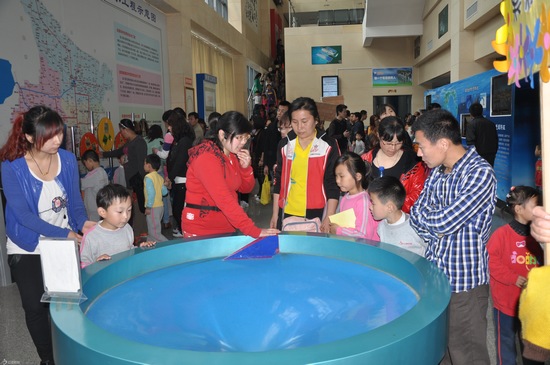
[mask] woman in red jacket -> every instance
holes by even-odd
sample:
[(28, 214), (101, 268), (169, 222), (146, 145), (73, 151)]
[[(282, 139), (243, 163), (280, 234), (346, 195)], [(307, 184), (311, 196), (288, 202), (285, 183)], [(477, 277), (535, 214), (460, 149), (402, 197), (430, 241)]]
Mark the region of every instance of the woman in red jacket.
[(238, 229), (247, 236), (258, 237), (278, 234), (278, 229), (259, 229), (238, 204), (237, 192), (248, 193), (254, 188), (255, 182), (249, 150), (245, 146), (250, 137), (252, 126), (242, 114), (234, 111), (223, 113), (216, 125), (210, 125), (211, 133), (199, 144), (189, 150), (189, 159), (186, 177), (186, 205), (182, 213), (182, 228), (184, 237), (190, 237), (229, 233), (233, 233)]
[(401, 121), (392, 115), (381, 120), (378, 129), (378, 133), (379, 145), (361, 156), (363, 160), (367, 161), (372, 165), (371, 174), (372, 178), (388, 175), (393, 176), (399, 179), (405, 188), (407, 195), (402, 210), (407, 213), (418, 198), (423, 188), (425, 180), (428, 174), (428, 169), (422, 161), (418, 162), (416, 154), (412, 149), (404, 147), (404, 142), (408, 135)]

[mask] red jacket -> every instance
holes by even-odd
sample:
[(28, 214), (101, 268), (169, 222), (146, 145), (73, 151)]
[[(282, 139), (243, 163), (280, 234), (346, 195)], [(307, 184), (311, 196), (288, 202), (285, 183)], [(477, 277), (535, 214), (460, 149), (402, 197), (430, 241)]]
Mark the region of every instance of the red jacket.
[(508, 316), (517, 316), (517, 308), (519, 299), (522, 289), (515, 285), (519, 275), (527, 277), (529, 271), (533, 268), (539, 266), (542, 262), (543, 250), (533, 237), (520, 235), (513, 230), (509, 224), (499, 228), (493, 233), (488, 242), (487, 246), (489, 258), (490, 286), (494, 307)]
[[(339, 199), (340, 191), (336, 183), (335, 172), (335, 164), (340, 154), (335, 140), (327, 136), (325, 132), (318, 131), (317, 135), (312, 144), (310, 151), (308, 163), (307, 186), (306, 209), (322, 209), (326, 206), (327, 199)], [(274, 188), (274, 193), (279, 195), (278, 206), (283, 209), (290, 187), (289, 181), (295, 147), (297, 142), (296, 134), (292, 130), (286, 138), (282, 139), (279, 144), (277, 156), (277, 167), (275, 171)]]
[(255, 187), (255, 180), (252, 167), (242, 168), (235, 154), (227, 156), (211, 141), (206, 140), (189, 150), (189, 157), (186, 186), (186, 203), (209, 207), (217, 207), (221, 211), (185, 207), (182, 213), (182, 229), (186, 234), (200, 236), (235, 232), (236, 228), (245, 234), (254, 237), (259, 237), (261, 229), (255, 226), (253, 222), (239, 205), (237, 191), (248, 193)]
[[(402, 210), (406, 213), (410, 213), (410, 209), (414, 203), (415, 203), (423, 189), (425, 181), (430, 171), (423, 161), (413, 164), (409, 170), (402, 173), (400, 177), (400, 180), (406, 191), (406, 198)], [(373, 150), (370, 150), (362, 155), (361, 158), (371, 164), (373, 160)]]

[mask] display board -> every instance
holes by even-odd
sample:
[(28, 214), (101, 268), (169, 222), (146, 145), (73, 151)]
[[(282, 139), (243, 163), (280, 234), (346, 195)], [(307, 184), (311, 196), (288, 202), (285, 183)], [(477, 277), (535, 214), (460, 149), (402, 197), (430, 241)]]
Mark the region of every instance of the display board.
[(150, 120), (161, 120), (162, 113), (169, 102), (167, 72), (166, 20), (163, 13), (142, 0), (124, 1), (108, 0), (94, 1), (47, 0), (0, 1), (0, 42), (4, 51), (0, 57), (0, 138), (0, 146), (4, 142), (16, 114), (38, 104), (42, 104), (57, 110), (69, 126), (77, 126), (77, 141), (85, 133), (90, 131), (90, 112), (94, 112), (95, 126), (109, 111), (114, 122), (133, 113), (139, 118), (145, 113)]
[(340, 95), (339, 90), (339, 77), (337, 76), (322, 76), (322, 97), (327, 97), (336, 96)]
[(200, 117), (206, 120), (211, 113), (216, 111), (216, 93), (217, 77), (208, 74), (202, 73), (196, 75), (198, 113)]

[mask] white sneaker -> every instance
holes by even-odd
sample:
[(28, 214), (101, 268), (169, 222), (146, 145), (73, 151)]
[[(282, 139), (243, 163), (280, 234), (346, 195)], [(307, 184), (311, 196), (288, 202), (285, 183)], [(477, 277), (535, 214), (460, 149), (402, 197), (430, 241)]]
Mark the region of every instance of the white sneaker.
[(175, 229), (174, 228), (172, 235), (174, 237), (179, 238), (183, 237), (183, 235), (179, 230)]
[(240, 205), (243, 209), (245, 209), (249, 207), (249, 204), (247, 202), (243, 201), (242, 202), (241, 200)]

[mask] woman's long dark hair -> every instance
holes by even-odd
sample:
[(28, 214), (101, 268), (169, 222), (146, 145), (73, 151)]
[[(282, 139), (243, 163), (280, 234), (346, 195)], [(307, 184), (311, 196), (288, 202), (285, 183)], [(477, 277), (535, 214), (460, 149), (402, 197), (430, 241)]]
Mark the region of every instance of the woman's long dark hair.
[[(26, 112), (18, 115), (15, 119), (11, 130), (5, 145), (0, 150), (0, 161), (12, 161), (22, 156), (34, 146), (36, 149), (40, 149), (48, 140), (64, 131), (64, 123), (60, 115), (55, 111), (45, 106), (40, 105), (33, 107)], [(25, 135), (31, 136), (33, 141), (32, 143), (28, 141)]]
[(166, 123), (171, 127), (171, 132), (174, 138), (174, 142), (177, 143), (182, 137), (188, 136), (191, 140), (195, 140), (195, 134), (193, 129), (186, 119), (184, 114), (179, 112), (175, 109), (170, 115)]
[(154, 124), (152, 125), (151, 125), (147, 133), (147, 141), (150, 142), (156, 139), (162, 139), (163, 137), (163, 133), (162, 128), (158, 125)]
[(213, 142), (223, 151), (223, 146), (219, 138), (219, 130), (223, 131), (226, 139), (232, 141), (235, 136), (245, 134), (250, 134), (252, 131), (252, 126), (245, 116), (239, 112), (235, 111), (228, 111), (219, 117), (218, 121), (210, 125), (210, 132), (205, 138)]

